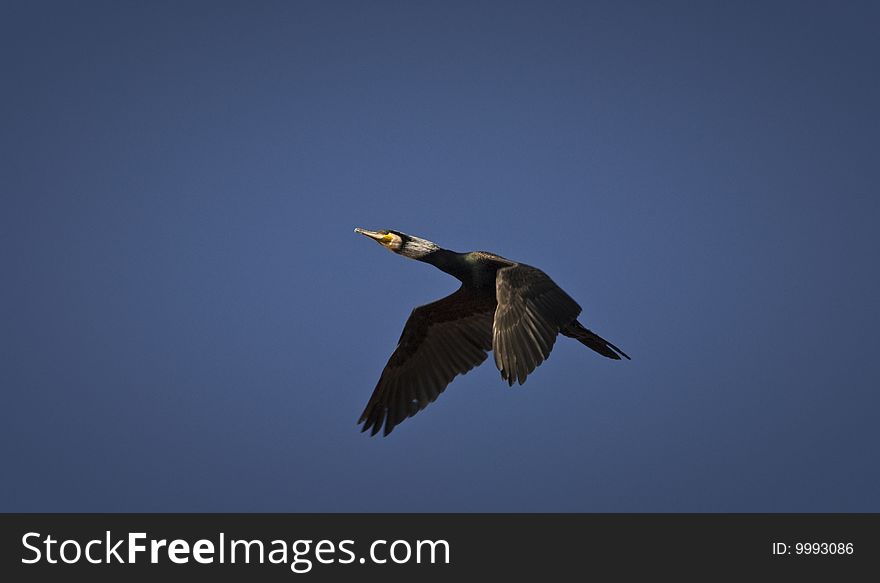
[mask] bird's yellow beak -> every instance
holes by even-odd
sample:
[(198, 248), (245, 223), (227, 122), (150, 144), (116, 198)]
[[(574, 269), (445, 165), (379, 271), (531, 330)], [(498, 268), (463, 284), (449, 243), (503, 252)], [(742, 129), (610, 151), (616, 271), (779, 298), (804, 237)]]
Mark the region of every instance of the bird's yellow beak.
[(360, 228), (355, 228), (354, 231), (361, 234), (365, 236), (373, 239), (382, 244), (386, 244), (393, 240), (393, 235), (374, 231), (372, 231)]

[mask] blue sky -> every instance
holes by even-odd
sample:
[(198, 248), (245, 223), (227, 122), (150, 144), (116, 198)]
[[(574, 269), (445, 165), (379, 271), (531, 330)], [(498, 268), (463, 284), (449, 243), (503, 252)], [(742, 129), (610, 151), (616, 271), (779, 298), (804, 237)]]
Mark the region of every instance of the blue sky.
[[(2, 296), (2, 511), (880, 511), (878, 315), (878, 53), (876, 3), (789, 2), (367, 3), (311, 2), (11, 2), (2, 7), (0, 43), (4, 86), (0, 139)], [(506, 388), (490, 361), (453, 383), (437, 402), (384, 439), (367, 437), (354, 425), (412, 309), (454, 291), (457, 282), (429, 266), (395, 257), (351, 231), (355, 227), (399, 229), (458, 251), (483, 249), (543, 268), (584, 307), (581, 321), (631, 354), (632, 362), (612, 362), (565, 338), (523, 387)]]

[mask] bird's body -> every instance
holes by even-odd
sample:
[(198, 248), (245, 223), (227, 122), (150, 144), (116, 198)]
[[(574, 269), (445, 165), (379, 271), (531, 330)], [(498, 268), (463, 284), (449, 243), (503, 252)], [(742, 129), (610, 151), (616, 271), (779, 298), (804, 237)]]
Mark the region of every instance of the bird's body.
[(531, 372), (548, 358), (558, 334), (573, 338), (606, 357), (614, 359), (629, 358), (623, 351), (582, 326), (577, 318), (581, 311), (580, 306), (541, 270), (488, 252), (458, 253), (444, 249), (429, 241), (394, 231), (355, 231), (372, 238), (395, 253), (430, 264), (460, 280), (462, 286), (449, 296), (414, 309), (406, 323), (397, 347), (388, 362), (359, 422), (374, 435), (384, 426), (384, 434), (388, 435), (398, 423), (420, 411), (433, 401), (458, 374), (463, 374), (482, 363), (491, 350), (502, 377), (512, 386), (514, 382), (523, 383)]

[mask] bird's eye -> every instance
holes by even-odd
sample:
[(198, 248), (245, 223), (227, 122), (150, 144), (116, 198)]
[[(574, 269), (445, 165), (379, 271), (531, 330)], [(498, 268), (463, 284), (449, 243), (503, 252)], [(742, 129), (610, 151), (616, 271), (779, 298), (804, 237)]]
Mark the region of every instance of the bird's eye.
[(394, 239), (394, 237), (391, 233), (387, 233), (382, 237), (381, 241), (382, 243), (387, 244), (391, 243)]

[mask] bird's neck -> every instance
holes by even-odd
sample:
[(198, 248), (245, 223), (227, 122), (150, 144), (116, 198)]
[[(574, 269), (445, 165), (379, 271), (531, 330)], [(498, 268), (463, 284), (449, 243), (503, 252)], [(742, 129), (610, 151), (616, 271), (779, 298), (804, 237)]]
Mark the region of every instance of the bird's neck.
[(466, 254), (459, 253), (441, 248), (426, 255), (418, 259), (418, 260), (432, 265), (466, 283), (472, 278), (472, 267), (466, 258)]

